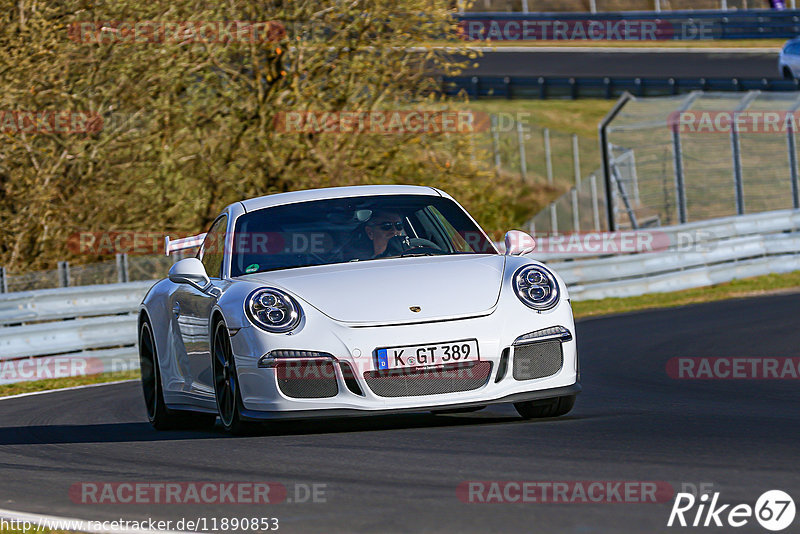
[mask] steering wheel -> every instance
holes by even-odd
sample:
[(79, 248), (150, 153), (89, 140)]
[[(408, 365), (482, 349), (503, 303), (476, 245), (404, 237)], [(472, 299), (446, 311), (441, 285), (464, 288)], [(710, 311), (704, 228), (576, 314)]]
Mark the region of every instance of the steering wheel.
[(388, 240), (385, 252), (376, 257), (386, 257), (401, 256), (407, 254), (443, 254), (442, 250), (433, 242), (425, 239), (417, 238), (410, 238), (407, 236), (396, 235)]

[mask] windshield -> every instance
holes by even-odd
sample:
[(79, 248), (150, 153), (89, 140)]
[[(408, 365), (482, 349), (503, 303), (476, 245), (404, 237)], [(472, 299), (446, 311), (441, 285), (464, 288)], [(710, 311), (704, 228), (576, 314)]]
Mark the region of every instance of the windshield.
[(351, 198), (320, 200), (266, 208), (240, 216), (236, 223), (231, 268), (231, 276), (289, 268), (357, 261), (430, 255), (478, 254), (497, 254), (496, 250), (483, 233), (457, 204), (447, 198), (416, 195), (381, 195)]

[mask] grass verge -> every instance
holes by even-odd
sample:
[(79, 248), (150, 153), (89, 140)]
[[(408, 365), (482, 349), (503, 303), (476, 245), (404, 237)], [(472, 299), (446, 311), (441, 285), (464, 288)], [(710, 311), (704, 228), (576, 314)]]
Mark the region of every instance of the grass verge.
[(573, 310), (576, 318), (596, 316), (660, 308), (676, 307), (691, 304), (762, 295), (785, 290), (800, 289), (800, 270), (789, 273), (781, 274), (773, 274), (736, 280), (711, 286), (667, 293), (658, 293), (626, 298), (610, 298), (598, 300), (580, 301), (573, 302)]
[(141, 376), (138, 370), (132, 371), (125, 371), (106, 373), (95, 375), (66, 378), (60, 378), (21, 382), (17, 383), (0, 385), (0, 397), (4, 397), (9, 396), (40, 391), (101, 383), (132, 379), (137, 379)]

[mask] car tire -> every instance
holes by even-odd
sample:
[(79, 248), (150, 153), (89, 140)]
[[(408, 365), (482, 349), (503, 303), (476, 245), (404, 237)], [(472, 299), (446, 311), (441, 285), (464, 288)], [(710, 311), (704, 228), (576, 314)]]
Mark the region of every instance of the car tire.
[(141, 380), (144, 399), (149, 422), (157, 430), (189, 429), (202, 427), (206, 428), (214, 426), (217, 415), (205, 413), (176, 411), (168, 408), (164, 400), (158, 357), (151, 326), (148, 321), (144, 320), (140, 328), (139, 337), (139, 349)]
[(518, 413), (525, 419), (558, 417), (564, 415), (571, 411), (575, 403), (576, 395), (571, 395), (537, 400), (514, 403), (514, 406)]
[(225, 430), (233, 435), (245, 434), (252, 430), (253, 425), (242, 420), (241, 414), (242, 404), (238, 378), (235, 365), (235, 360), (233, 356), (229, 333), (224, 321), (220, 320), (215, 325), (212, 346), (212, 353), (214, 377), (214, 390), (220, 419)]
[(791, 70), (788, 66), (784, 66), (782, 70), (783, 78), (786, 80), (793, 80), (794, 76)]

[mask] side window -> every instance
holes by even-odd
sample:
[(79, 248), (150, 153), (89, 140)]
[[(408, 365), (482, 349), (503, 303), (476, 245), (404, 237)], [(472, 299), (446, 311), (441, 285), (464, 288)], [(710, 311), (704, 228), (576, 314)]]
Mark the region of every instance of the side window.
[(205, 268), (206, 272), (210, 278), (220, 278), (221, 274), (224, 255), (224, 249), (226, 237), (227, 220), (227, 216), (222, 216), (213, 224), (207, 235), (200, 252), (200, 258)]

